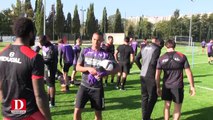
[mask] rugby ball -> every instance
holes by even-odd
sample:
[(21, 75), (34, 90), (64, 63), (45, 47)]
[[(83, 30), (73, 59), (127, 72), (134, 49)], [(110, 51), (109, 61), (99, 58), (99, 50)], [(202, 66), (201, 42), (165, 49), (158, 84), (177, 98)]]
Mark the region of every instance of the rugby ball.
[(99, 66), (103, 67), (104, 69), (108, 71), (113, 71), (111, 70), (115, 69), (116, 65), (116, 62), (113, 60), (101, 60), (103, 61), (99, 62)]

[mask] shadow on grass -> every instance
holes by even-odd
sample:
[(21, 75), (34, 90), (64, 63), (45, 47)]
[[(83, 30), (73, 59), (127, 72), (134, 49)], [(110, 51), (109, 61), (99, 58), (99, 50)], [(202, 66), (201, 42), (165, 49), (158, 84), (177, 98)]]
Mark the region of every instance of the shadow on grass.
[(107, 105), (107, 103), (119, 103), (116, 105), (107, 106), (106, 107), (105, 111), (106, 110), (117, 110), (121, 109), (119, 110), (124, 109), (136, 109), (141, 108), (141, 100), (140, 102), (141, 98), (141, 95), (134, 95), (132, 96), (123, 97), (113, 98), (106, 98), (106, 104)]
[[(213, 116), (212, 113), (213, 115), (213, 106), (205, 108), (189, 111), (185, 112), (182, 113), (182, 117), (186, 115), (192, 115), (184, 120), (212, 120)], [(165, 118), (161, 117), (156, 119), (154, 120), (162, 120)], [(169, 116), (172, 117), (172, 115)], [(172, 113), (171, 110), (170, 112)]]

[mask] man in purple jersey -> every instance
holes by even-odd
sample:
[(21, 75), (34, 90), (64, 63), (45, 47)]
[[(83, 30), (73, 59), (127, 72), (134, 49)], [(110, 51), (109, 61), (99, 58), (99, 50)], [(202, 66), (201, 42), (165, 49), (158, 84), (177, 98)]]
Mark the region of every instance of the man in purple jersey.
[(137, 51), (138, 43), (136, 40), (136, 38), (130, 37), (130, 45), (132, 48), (134, 52), (135, 57), (137, 55)]
[[(105, 107), (104, 102), (104, 92), (103, 88), (102, 77), (107, 76), (105, 75), (111, 74), (116, 72), (118, 68), (118, 66), (112, 71), (104, 71), (100, 70), (100, 66), (97, 64), (103, 60), (108, 59), (109, 61), (113, 57), (100, 47), (101, 43), (103, 40), (103, 35), (100, 33), (94, 33), (92, 37), (92, 46), (84, 49), (81, 52), (79, 56), (76, 68), (77, 71), (82, 72), (82, 81), (76, 96), (76, 101), (74, 115), (74, 120), (81, 120), (81, 114), (83, 109), (88, 101), (90, 100), (91, 104), (91, 107), (95, 109), (95, 120), (102, 120), (102, 111)], [(104, 73), (106, 74), (101, 74)]]
[(81, 51), (81, 47), (80, 47), (82, 43), (82, 41), (79, 37), (76, 41), (76, 44), (73, 48), (74, 55), (73, 64), (73, 69), (71, 77), (71, 85), (74, 85), (74, 83), (76, 72), (76, 66), (79, 55)]
[(206, 47), (207, 45), (207, 50), (208, 60), (209, 65), (210, 64), (212, 60), (213, 54), (213, 47), (212, 49), (213, 45), (213, 40), (210, 40), (209, 43), (207, 43)]
[[(175, 51), (175, 47), (176, 45), (174, 40), (168, 40), (165, 44), (167, 51), (164, 55), (161, 56), (158, 60), (156, 71), (156, 75), (155, 80), (156, 78), (157, 91), (156, 91), (159, 97), (160, 95), (165, 102), (164, 111), (164, 120), (169, 120), (170, 116), (170, 109), (172, 100), (174, 102), (174, 106), (173, 119), (175, 120), (179, 120), (181, 115), (181, 108), (184, 96), (184, 92), (183, 73), (183, 69), (185, 69), (186, 74), (190, 84), (190, 95), (193, 96), (195, 95), (194, 81), (192, 73), (187, 58), (184, 54)], [(160, 77), (162, 69), (164, 72), (162, 92), (161, 93), (160, 81)]]
[[(13, 26), (13, 31), (16, 37), (15, 42), (9, 45), (0, 52), (0, 101), (2, 105), (1, 108), (4, 120), (51, 120), (50, 110), (49, 109), (47, 96), (44, 87), (44, 82), (43, 78), (44, 74), (44, 65), (43, 61), (42, 56), (38, 54), (30, 48), (35, 43), (34, 28), (33, 22), (27, 18), (22, 17), (18, 18)], [(25, 106), (27, 108), (23, 111), (18, 111), (21, 110), (16, 107), (22, 108)], [(15, 103), (15, 109), (13, 103)], [(21, 102), (23, 104), (20, 106)]]
[(202, 51), (203, 54), (205, 51), (206, 43), (204, 39), (201, 43)]
[[(60, 56), (60, 60), (59, 58), (61, 68), (63, 68), (63, 72), (64, 84), (61, 85), (62, 88), (61, 89), (62, 92), (68, 92), (69, 90), (69, 84), (68, 75), (69, 69), (72, 65), (73, 63), (74, 55), (73, 51), (72, 46), (71, 47), (68, 43), (67, 45), (67, 41), (64, 37), (63, 42), (64, 44), (61, 45), (61, 48), (59, 56)], [(63, 63), (62, 65), (62, 61), (63, 59)]]

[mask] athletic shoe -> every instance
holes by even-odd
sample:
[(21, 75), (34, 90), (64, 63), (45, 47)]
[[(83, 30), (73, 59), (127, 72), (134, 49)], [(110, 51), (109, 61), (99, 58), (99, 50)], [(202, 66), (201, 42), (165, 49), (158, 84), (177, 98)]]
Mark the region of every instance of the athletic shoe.
[(55, 105), (49, 104), (50, 109), (51, 108), (55, 107)]
[(116, 87), (114, 88), (118, 90), (120, 88), (118, 86), (114, 86)]
[(126, 89), (124, 88), (120, 88), (121, 91), (126, 91)]

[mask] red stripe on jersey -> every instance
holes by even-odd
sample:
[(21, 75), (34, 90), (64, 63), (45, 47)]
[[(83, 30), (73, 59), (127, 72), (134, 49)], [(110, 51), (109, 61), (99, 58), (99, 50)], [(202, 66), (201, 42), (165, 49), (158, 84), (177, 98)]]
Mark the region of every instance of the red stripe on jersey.
[(21, 46), (20, 51), (24, 54), (31, 59), (36, 56), (37, 53), (30, 48), (26, 46)]
[(39, 79), (43, 78), (43, 76), (32, 75), (32, 79)]
[(182, 53), (178, 52), (175, 52), (183, 58), (184, 55)]
[(2, 53), (9, 48), (10, 45), (6, 45), (8, 46), (4, 47), (2, 51), (0, 51), (0, 55)]

